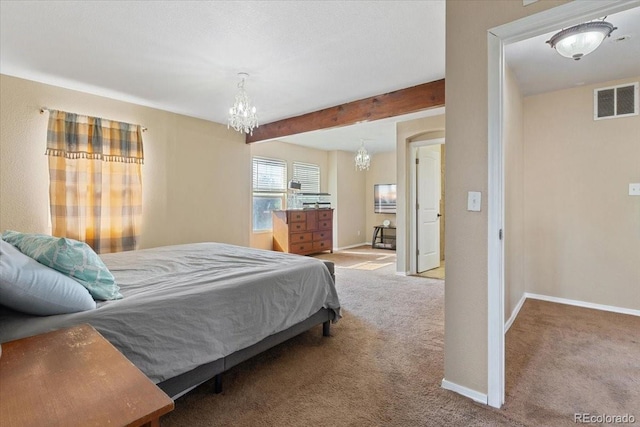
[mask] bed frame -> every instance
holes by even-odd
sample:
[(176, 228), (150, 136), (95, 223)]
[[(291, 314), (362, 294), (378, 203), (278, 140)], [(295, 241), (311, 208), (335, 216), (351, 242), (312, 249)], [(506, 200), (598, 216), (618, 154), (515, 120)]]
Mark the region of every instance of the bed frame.
[[(303, 321), (275, 334), (269, 336), (255, 344), (214, 361), (199, 366), (190, 371), (168, 379), (157, 384), (166, 394), (175, 399), (181, 396), (210, 379), (214, 378), (214, 393), (222, 393), (222, 373), (243, 362), (267, 350), (320, 324), (323, 324), (323, 337), (330, 337), (330, 323), (335, 318), (332, 310), (323, 308)], [(324, 261), (332, 277), (335, 283), (335, 275), (334, 264), (329, 261)]]

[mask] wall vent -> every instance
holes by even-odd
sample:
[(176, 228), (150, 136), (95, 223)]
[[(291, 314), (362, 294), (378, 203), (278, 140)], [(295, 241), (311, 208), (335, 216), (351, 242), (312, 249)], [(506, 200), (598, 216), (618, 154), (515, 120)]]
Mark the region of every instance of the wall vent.
[(610, 87), (594, 89), (594, 120), (632, 116), (639, 114), (638, 98), (639, 86), (638, 82), (627, 84)]

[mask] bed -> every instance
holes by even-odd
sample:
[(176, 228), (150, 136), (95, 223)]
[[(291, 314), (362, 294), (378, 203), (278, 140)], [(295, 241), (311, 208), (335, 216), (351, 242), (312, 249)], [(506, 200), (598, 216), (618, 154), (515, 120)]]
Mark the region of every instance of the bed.
[(314, 326), (322, 324), (324, 336), (329, 335), (329, 324), (340, 319), (340, 304), (334, 283), (333, 264), (308, 257), (254, 249), (218, 243), (200, 243), (164, 247), (100, 256), (116, 279), (124, 299), (98, 302), (96, 309), (74, 313), (49, 316), (34, 316), (15, 311), (0, 305), (0, 343), (82, 323), (89, 323), (171, 397), (176, 398), (209, 379), (214, 378), (216, 391), (220, 391), (222, 373), (239, 363)]

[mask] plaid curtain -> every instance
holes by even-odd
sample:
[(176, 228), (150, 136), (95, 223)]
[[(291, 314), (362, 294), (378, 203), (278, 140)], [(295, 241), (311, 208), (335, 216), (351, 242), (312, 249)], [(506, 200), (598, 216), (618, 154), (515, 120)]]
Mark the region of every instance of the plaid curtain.
[(49, 157), (50, 193), (50, 204), (52, 223), (52, 235), (66, 237), (86, 242), (98, 253), (116, 252), (137, 249), (139, 239), (142, 208), (142, 187), (141, 166), (144, 162), (141, 126), (59, 111), (50, 111), (46, 153)]

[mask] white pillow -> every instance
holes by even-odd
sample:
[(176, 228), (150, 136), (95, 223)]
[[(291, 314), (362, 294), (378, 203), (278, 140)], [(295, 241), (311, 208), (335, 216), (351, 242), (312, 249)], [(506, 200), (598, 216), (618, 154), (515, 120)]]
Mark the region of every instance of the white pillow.
[(39, 263), (21, 252), (16, 248), (3, 240), (0, 240), (0, 304), (4, 305), (15, 310), (36, 315), (51, 315), (78, 312), (97, 308), (96, 304), (87, 289), (75, 280)]

